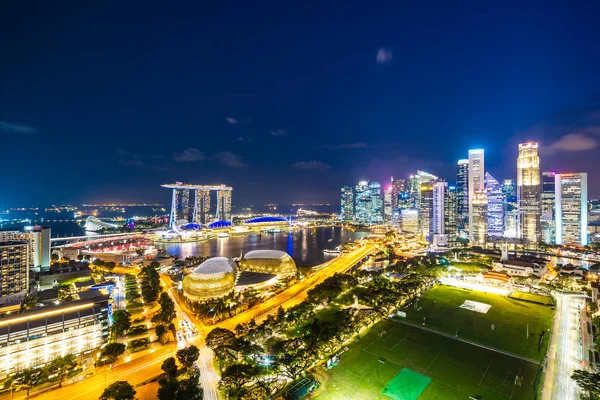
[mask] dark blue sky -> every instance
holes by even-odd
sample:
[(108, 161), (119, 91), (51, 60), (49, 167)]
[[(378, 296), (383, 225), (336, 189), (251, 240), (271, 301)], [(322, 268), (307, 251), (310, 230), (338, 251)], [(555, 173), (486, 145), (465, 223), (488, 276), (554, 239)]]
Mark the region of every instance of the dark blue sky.
[(339, 185), (363, 179), (387, 179), (423, 169), (454, 181), (456, 161), (474, 147), (486, 148), (486, 169), (499, 179), (515, 177), (517, 142), (533, 139), (542, 142), (542, 167), (563, 172), (589, 172), (592, 196), (600, 196), (599, 150), (600, 126), (600, 9), (591, 2), (539, 3), (535, 5), (441, 2), (306, 2), (205, 2), (153, 4), (149, 2), (58, 2), (10, 1), (0, 4), (0, 204), (38, 204), (119, 201), (169, 201), (169, 194), (158, 185), (169, 181), (233, 184), (235, 202), (338, 202)]

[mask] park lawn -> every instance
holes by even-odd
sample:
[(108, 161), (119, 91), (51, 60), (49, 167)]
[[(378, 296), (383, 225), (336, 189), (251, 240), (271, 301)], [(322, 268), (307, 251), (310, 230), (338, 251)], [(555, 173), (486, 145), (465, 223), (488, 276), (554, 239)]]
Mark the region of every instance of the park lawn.
[(552, 306), (554, 304), (552, 298), (549, 296), (542, 295), (516, 291), (510, 294), (510, 297), (516, 299), (528, 301), (541, 304), (546, 305)]
[[(407, 314), (407, 320), (417, 324), (422, 324), (424, 319), (427, 327), (502, 350), (537, 360), (542, 360), (546, 353), (554, 314), (552, 307), (527, 302), (489, 293), (439, 285), (424, 293), (418, 300), (416, 311), (413, 304), (403, 309)], [(489, 311), (485, 314), (460, 308), (466, 299), (491, 305)], [(538, 346), (542, 332), (544, 332), (542, 345)], [(491, 329), (493, 323), (495, 330)], [(529, 330), (529, 338), (526, 337)]]
[[(380, 392), (403, 368), (408, 368), (431, 379), (430, 383), (417, 399), (422, 400), (453, 399), (467, 399), (472, 395), (480, 395), (486, 400), (506, 400), (533, 399), (536, 392), (534, 384), (539, 365), (465, 343), (392, 320), (384, 320), (376, 325), (357, 341), (349, 346), (349, 350), (341, 355), (339, 364), (326, 372), (327, 380), (323, 385), (323, 390), (316, 398), (324, 400), (367, 399), (390, 400)], [(520, 386), (514, 386), (516, 375), (523, 376)], [(386, 331), (385, 336), (379, 337), (381, 331)], [(379, 362), (381, 358), (385, 359), (384, 363)]]
[(466, 272), (470, 272), (474, 273), (485, 272), (489, 271), (492, 268), (484, 264), (478, 263), (456, 262), (451, 262), (450, 266), (462, 270)]

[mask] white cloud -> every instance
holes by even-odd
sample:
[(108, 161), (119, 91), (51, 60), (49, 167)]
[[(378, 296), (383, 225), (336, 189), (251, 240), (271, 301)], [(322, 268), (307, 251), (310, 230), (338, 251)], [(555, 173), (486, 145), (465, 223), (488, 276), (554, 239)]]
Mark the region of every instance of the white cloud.
[(322, 162), (318, 161), (300, 161), (292, 164), (292, 167), (297, 169), (310, 170), (326, 170), (331, 168), (330, 166)]
[(271, 130), (270, 133), (273, 136), (279, 137), (280, 136), (284, 136), (288, 134), (288, 131), (286, 130), (281, 129), (277, 129), (275, 130)]
[(40, 133), (38, 129), (32, 126), (4, 121), (0, 121), (0, 132), (15, 134), (33, 134)]
[[(544, 152), (547, 154), (553, 154), (559, 152), (573, 152), (591, 150), (598, 147), (598, 140), (583, 133), (572, 133), (561, 137), (556, 141), (547, 146), (543, 147)], [(586, 131), (591, 132), (588, 128)]]
[(388, 48), (379, 48), (377, 52), (376, 58), (376, 62), (379, 64), (388, 64), (391, 62), (393, 55), (393, 50)]
[(173, 154), (173, 159), (177, 162), (194, 162), (201, 161), (205, 159), (205, 155), (201, 151), (196, 148), (187, 148), (181, 152)]
[(225, 119), (229, 124), (234, 125), (238, 124), (238, 120), (236, 118), (230, 117), (226, 117)]
[(240, 157), (228, 151), (224, 151), (220, 152), (217, 152), (215, 155), (219, 162), (232, 168), (245, 168), (248, 166), (241, 159)]

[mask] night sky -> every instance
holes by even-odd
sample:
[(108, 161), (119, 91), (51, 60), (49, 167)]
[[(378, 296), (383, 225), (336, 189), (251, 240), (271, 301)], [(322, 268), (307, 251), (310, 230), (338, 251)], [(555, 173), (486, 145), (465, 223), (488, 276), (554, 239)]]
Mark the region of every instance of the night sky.
[(176, 181), (195, 183), (225, 183), (234, 186), (233, 203), (339, 202), (339, 186), (363, 179), (385, 180), (423, 169), (455, 182), (456, 160), (466, 158), (469, 147), (486, 149), (486, 170), (499, 179), (516, 177), (517, 143), (537, 139), (541, 144), (542, 170), (589, 173), (591, 197), (600, 197), (600, 31), (598, 2), (564, 2), (561, 6), (542, 1), (527, 8), (520, 2), (474, 3), (438, 2), (305, 2), (177, 2), (89, 1), (3, 1), (0, 10), (0, 205), (32, 205), (119, 201), (170, 202), (170, 193), (159, 184)]

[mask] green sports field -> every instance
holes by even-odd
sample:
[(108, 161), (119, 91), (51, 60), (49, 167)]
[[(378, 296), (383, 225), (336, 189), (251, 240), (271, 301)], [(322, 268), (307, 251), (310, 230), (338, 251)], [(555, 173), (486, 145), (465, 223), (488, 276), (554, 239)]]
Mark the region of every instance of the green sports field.
[[(349, 347), (349, 351), (342, 353), (339, 365), (326, 372), (327, 379), (318, 398), (322, 400), (371, 399), (391, 399), (381, 392), (392, 382), (395, 393), (402, 394), (402, 380), (395, 379), (405, 368), (413, 371), (431, 380), (419, 396), (418, 400), (453, 399), (467, 399), (473, 395), (480, 396), (486, 400), (501, 400), (532, 399), (535, 393), (534, 383), (538, 369), (536, 364), (501, 354), (391, 320), (384, 320), (371, 329), (360, 339)], [(408, 393), (413, 388), (406, 388)], [(387, 333), (380, 337), (382, 331)]]
[(523, 292), (515, 291), (510, 294), (511, 298), (523, 300), (544, 305), (553, 306), (553, 301), (551, 297), (542, 295)]
[[(416, 307), (412, 304), (404, 309), (407, 314), (407, 320), (416, 324), (421, 325), (425, 317), (426, 327), (437, 330), (495, 348), (537, 360), (542, 360), (546, 353), (548, 345), (549, 335), (553, 320), (554, 311), (551, 307), (488, 293), (440, 285), (429, 290), (419, 298)], [(486, 314), (459, 308), (467, 300), (492, 305)], [(538, 346), (541, 338), (544, 331), (542, 345)], [(526, 337), (529, 329), (529, 338)]]

